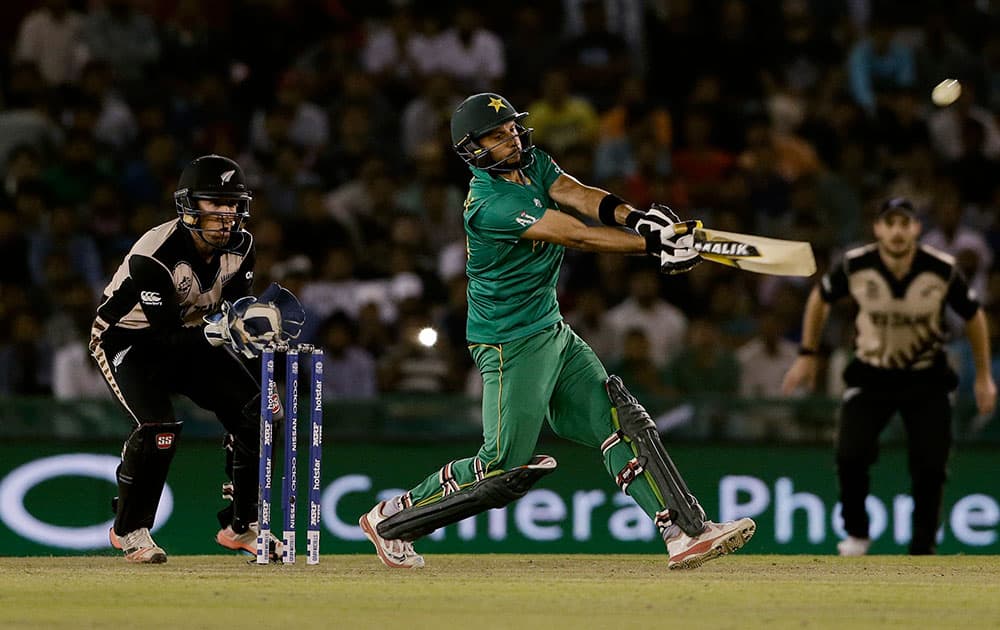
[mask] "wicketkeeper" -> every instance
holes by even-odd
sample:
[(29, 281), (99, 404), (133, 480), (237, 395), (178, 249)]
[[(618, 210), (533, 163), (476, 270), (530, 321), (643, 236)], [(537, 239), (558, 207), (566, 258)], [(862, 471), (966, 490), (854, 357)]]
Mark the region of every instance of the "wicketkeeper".
[(175, 196), (177, 219), (152, 228), (136, 241), (106, 288), (92, 330), (90, 349), (111, 391), (132, 422), (132, 431), (125, 443), (117, 473), (118, 495), (113, 502), (116, 517), (108, 539), (132, 563), (165, 563), (166, 555), (150, 535), (169, 467), (178, 446), (183, 424), (175, 415), (170, 396), (181, 393), (203, 408), (214, 412), (227, 431), (231, 454), (227, 468), (232, 509), (223, 511), (226, 521), (215, 539), (226, 548), (255, 553), (258, 481), (259, 383), (233, 351), (247, 358), (257, 356), (266, 343), (297, 337), (305, 314), (296, 297), (274, 284), (258, 298), (249, 296), (254, 274), (254, 237), (244, 228), (252, 197), (239, 164), (223, 156), (207, 155), (195, 160), (183, 170)]

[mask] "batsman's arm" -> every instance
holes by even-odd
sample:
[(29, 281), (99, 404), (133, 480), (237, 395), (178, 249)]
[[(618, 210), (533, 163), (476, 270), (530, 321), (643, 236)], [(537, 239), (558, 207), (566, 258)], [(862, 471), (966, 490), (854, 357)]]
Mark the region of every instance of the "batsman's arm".
[(792, 394), (799, 386), (804, 385), (810, 389), (814, 388), (817, 369), (817, 354), (819, 349), (822, 331), (829, 314), (830, 305), (823, 299), (818, 284), (811, 292), (807, 301), (803, 317), (802, 341), (799, 355), (787, 372), (782, 383), (782, 392), (786, 395)]
[(545, 212), (539, 220), (534, 223), (521, 234), (521, 238), (537, 241), (542, 241), (584, 251), (633, 254), (648, 253), (647, 239), (641, 235), (611, 227), (597, 226), (588, 226), (578, 219), (566, 213), (550, 209)]
[(585, 216), (598, 220), (607, 225), (627, 225), (627, 217), (634, 212), (637, 216), (644, 214), (616, 196), (600, 188), (585, 185), (570, 175), (563, 173), (549, 186), (549, 193), (552, 198), (561, 205), (572, 207)]

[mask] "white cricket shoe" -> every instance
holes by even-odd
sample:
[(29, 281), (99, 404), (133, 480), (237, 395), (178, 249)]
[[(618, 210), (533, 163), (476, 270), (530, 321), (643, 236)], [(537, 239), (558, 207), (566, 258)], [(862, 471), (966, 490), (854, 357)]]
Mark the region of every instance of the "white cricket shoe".
[[(242, 533), (236, 533), (230, 524), (216, 533), (216, 542), (227, 549), (246, 553), (255, 557), (257, 553), (258, 523), (254, 522), (249, 524), (248, 529)], [(269, 538), (270, 542), (269, 549), (271, 561), (275, 561), (281, 558), (284, 544), (271, 532)]]
[(399, 540), (386, 540), (377, 534), (377, 524), (389, 517), (384, 516), (382, 512), (384, 501), (374, 506), (369, 512), (359, 518), (359, 524), (362, 530), (375, 547), (378, 556), (382, 563), (391, 568), (421, 568), (425, 565), (423, 557), (416, 553), (411, 542)]
[(112, 547), (123, 551), (127, 562), (157, 564), (167, 562), (167, 557), (164, 550), (155, 544), (148, 528), (141, 528), (119, 537), (112, 527), (109, 531), (109, 540)]
[(666, 541), (669, 557), (668, 568), (673, 569), (694, 569), (708, 561), (736, 551), (745, 545), (755, 533), (756, 525), (751, 518), (742, 518), (737, 520), (720, 523), (706, 521), (704, 531), (694, 538), (682, 532)]
[(858, 538), (853, 536), (849, 536), (837, 544), (838, 552), (840, 556), (851, 557), (863, 556), (867, 554), (871, 544), (870, 539), (864, 538)]

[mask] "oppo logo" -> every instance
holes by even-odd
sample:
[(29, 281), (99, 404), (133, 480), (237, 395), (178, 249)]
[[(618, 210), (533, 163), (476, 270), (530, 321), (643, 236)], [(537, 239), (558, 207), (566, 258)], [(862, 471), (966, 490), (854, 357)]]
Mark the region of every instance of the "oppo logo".
[[(24, 504), (25, 498), (33, 488), (51, 479), (66, 476), (91, 477), (117, 485), (115, 471), (121, 459), (114, 456), (77, 453), (53, 456), (28, 462), (13, 470), (0, 481), (0, 520), (13, 531), (24, 538), (46, 546), (80, 550), (96, 549), (109, 546), (108, 531), (113, 524), (113, 517), (105, 522), (88, 526), (68, 527), (41, 521), (29, 512)], [(173, 497), (169, 486), (165, 486), (159, 505), (153, 531), (159, 529), (170, 517), (173, 507)]]

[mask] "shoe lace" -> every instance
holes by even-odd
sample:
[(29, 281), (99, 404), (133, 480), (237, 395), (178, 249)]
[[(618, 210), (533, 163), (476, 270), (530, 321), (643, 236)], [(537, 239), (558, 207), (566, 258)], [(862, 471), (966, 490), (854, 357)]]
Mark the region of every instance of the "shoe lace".
[(390, 552), (407, 557), (412, 557), (416, 555), (412, 542), (410, 542), (399, 540), (388, 540)]
[(123, 547), (131, 549), (154, 547), (155, 545), (148, 528), (140, 528), (124, 536), (121, 540)]

